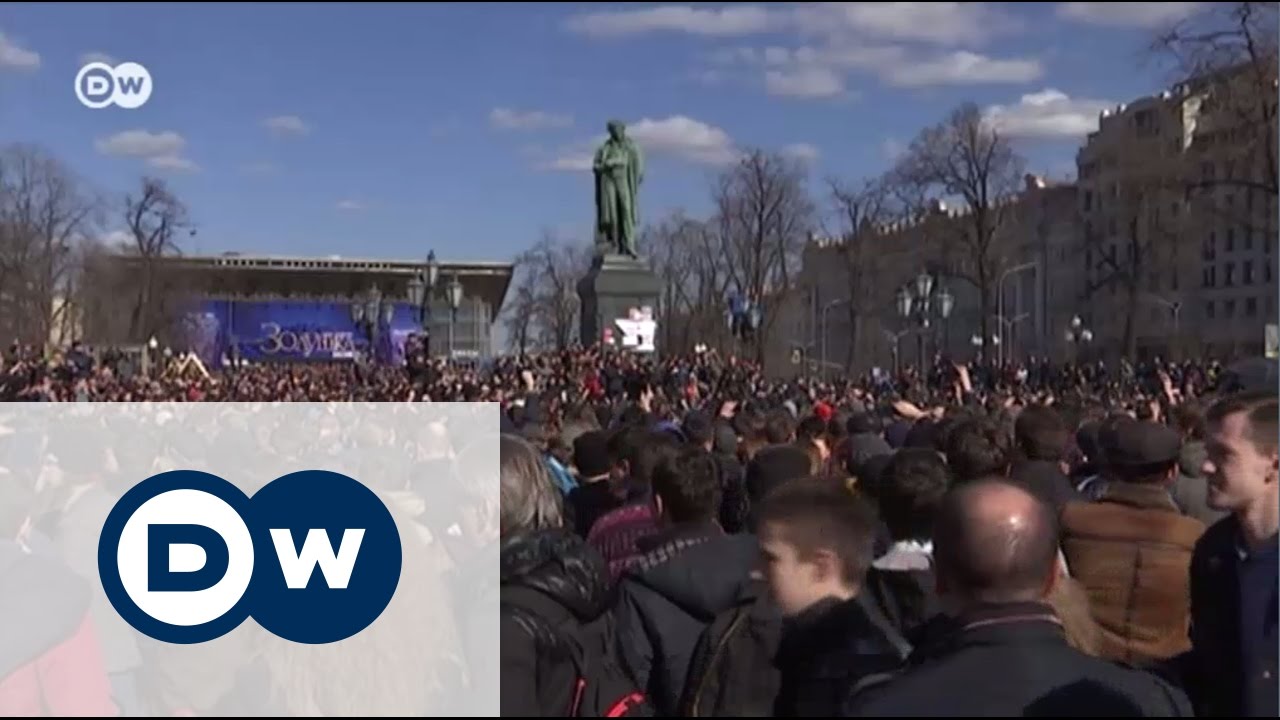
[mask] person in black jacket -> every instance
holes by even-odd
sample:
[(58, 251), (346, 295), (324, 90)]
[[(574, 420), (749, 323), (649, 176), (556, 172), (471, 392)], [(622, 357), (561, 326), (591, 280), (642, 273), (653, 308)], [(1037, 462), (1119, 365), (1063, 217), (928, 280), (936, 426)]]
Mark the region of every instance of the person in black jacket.
[(904, 641), (859, 593), (871, 562), (875, 520), (873, 509), (837, 480), (811, 477), (786, 483), (767, 497), (760, 509), (760, 548), (771, 597), (787, 619), (774, 663), (780, 671), (781, 681), (773, 712), (774, 717), (836, 717), (845, 699), (860, 679), (895, 667), (906, 656)]
[(609, 611), (612, 599), (606, 565), (601, 557), (580, 538), (563, 528), (559, 493), (535, 449), (517, 437), (506, 435), (501, 437), (500, 518), (501, 631), (500, 704), (501, 716), (542, 717), (567, 716), (573, 704), (577, 672), (560, 631), (579, 629), (600, 621)]
[(656, 534), (637, 541), (641, 556), (624, 572), (620, 582), (617, 615), (618, 640), (626, 664), (660, 716), (668, 717), (676, 715), (698, 638), (716, 616), (733, 605), (747, 583), (757, 555), (755, 539), (747, 535), (726, 535), (715, 521), (720, 501), (720, 478), (714, 459), (702, 448), (685, 447), (676, 456), (661, 461), (652, 474), (653, 503), (662, 525)]
[(954, 611), (930, 623), (903, 670), (882, 680), (867, 679), (843, 708), (846, 717), (958, 716), (1028, 716), (1073, 717), (1087, 716), (1192, 717), (1189, 701), (1181, 691), (1153, 675), (1089, 656), (1069, 646), (1060, 620), (1044, 600), (1058, 579), (1058, 529), (1053, 511), (1026, 490), (1002, 480), (982, 480), (954, 489), (944, 502), (934, 525), (934, 556), (939, 589)]
[(1233, 513), (1208, 528), (1194, 549), (1190, 567), (1191, 631), (1192, 651), (1182, 658), (1184, 684), (1196, 705), (1197, 715), (1208, 717), (1275, 717), (1280, 693), (1280, 634), (1277, 630), (1278, 527), (1277, 516), (1280, 456), (1277, 399), (1275, 393), (1256, 393), (1227, 398), (1209, 411), (1208, 463), (1204, 464), (1209, 483), (1208, 506)]
[(1008, 475), (1013, 481), (1023, 486), (1059, 512), (1069, 502), (1081, 499), (1070, 479), (1065, 475), (1063, 463), (1070, 437), (1070, 430), (1056, 410), (1048, 406), (1030, 405), (1020, 412), (1015, 423), (1014, 436), (1017, 452)]

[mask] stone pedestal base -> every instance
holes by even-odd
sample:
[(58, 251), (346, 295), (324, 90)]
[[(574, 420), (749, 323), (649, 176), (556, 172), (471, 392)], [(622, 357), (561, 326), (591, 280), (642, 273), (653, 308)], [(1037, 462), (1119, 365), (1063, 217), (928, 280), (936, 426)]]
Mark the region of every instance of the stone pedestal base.
[(620, 333), (614, 324), (614, 320), (627, 318), (632, 310), (647, 307), (652, 308), (656, 320), (661, 284), (645, 261), (618, 254), (607, 254), (596, 258), (591, 269), (576, 286), (581, 301), (580, 338), (583, 345), (594, 345), (603, 341), (606, 328), (611, 328), (616, 345), (620, 345)]

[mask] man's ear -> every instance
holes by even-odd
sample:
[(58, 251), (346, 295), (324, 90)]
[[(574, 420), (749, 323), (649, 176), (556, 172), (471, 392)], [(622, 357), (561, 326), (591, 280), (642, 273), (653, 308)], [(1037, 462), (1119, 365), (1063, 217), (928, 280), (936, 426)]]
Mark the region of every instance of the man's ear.
[(658, 494), (654, 493), (652, 497), (656, 515), (661, 518), (664, 513), (664, 508), (662, 500)]

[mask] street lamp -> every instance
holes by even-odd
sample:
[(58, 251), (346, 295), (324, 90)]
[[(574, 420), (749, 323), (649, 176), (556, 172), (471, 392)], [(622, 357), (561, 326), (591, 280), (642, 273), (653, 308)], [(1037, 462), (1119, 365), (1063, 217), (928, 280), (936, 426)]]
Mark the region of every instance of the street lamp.
[(1092, 342), (1094, 338), (1092, 331), (1084, 325), (1083, 321), (1078, 314), (1071, 319), (1069, 326), (1064, 333), (1064, 338), (1068, 344), (1077, 349), (1075, 353), (1078, 359), (1080, 352), (1079, 348)]
[[(1160, 296), (1152, 294), (1147, 294), (1146, 298), (1169, 309), (1172, 315), (1174, 327), (1174, 339), (1179, 349), (1178, 355), (1181, 355), (1180, 315), (1183, 304), (1179, 301), (1170, 301)], [(1171, 350), (1173, 346), (1171, 342), (1170, 346)]]
[(827, 352), (828, 346), (827, 314), (830, 310), (843, 304), (847, 304), (850, 300), (846, 298), (829, 301), (822, 309), (820, 315), (820, 321), (822, 337), (821, 348), (822, 377), (826, 378), (828, 354)]
[(430, 347), (431, 302), (438, 280), (439, 266), (433, 249), (428, 254), (425, 267), (414, 275), (408, 283), (407, 290), (410, 303), (414, 306), (418, 321), (424, 340), (423, 350), (430, 356)]
[(464, 295), (463, 287), (457, 275), (453, 274), (446, 288), (446, 298), (449, 304), (450, 310), (449, 336), (448, 339), (448, 355), (451, 360), (454, 353), (454, 328), (456, 320), (457, 312), (462, 303)]
[[(1038, 270), (1038, 262), (1032, 261), (1008, 268), (999, 276), (997, 284), (997, 315), (1002, 321), (1005, 316), (1004, 299), (1004, 283), (1009, 277), (1028, 270)], [(1003, 365), (1003, 354), (998, 359)]]
[(904, 286), (897, 291), (896, 298), (897, 311), (903, 320), (914, 320), (918, 326), (918, 360), (922, 373), (924, 364), (924, 331), (930, 327), (931, 317), (935, 315), (945, 321), (950, 315), (954, 307), (954, 296), (944, 287), (935, 287), (935, 280), (929, 273), (922, 271), (914, 280), (914, 294), (910, 286)]
[(373, 285), (366, 292), (364, 300), (353, 302), (350, 307), (353, 322), (361, 329), (368, 338), (370, 350), (370, 356), (376, 360), (376, 351), (383, 326), (390, 326), (394, 313), (394, 302), (385, 299), (377, 285)]

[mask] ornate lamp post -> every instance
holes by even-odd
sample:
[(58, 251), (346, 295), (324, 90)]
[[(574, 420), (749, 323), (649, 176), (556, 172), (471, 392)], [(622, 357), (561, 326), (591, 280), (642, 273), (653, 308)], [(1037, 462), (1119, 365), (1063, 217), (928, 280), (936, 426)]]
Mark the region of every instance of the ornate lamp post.
[(462, 284), (456, 274), (453, 274), (446, 288), (446, 298), (449, 304), (450, 310), (450, 320), (449, 325), (448, 348), (449, 358), (452, 359), (454, 352), (454, 337), (457, 312), (461, 305), (464, 297), (464, 292)]
[(359, 327), (368, 339), (370, 351), (370, 357), (376, 361), (376, 351), (383, 327), (390, 325), (394, 314), (394, 303), (384, 298), (379, 288), (375, 285), (370, 287), (362, 301), (353, 302), (350, 307), (354, 323)]
[(922, 373), (924, 366), (924, 332), (930, 328), (932, 318), (936, 316), (945, 321), (950, 315), (954, 307), (954, 296), (944, 287), (936, 287), (935, 278), (926, 271), (922, 271), (915, 279), (913, 284), (905, 285), (898, 290), (896, 297), (896, 305), (899, 316), (905, 321), (913, 321), (917, 324), (918, 358), (919, 367)]
[(439, 266), (433, 249), (428, 255), (425, 267), (413, 276), (408, 283), (407, 290), (410, 303), (415, 309), (417, 320), (424, 339), (424, 350), (429, 356), (430, 350), (431, 301), (438, 281)]
[(1064, 334), (1064, 338), (1067, 343), (1075, 349), (1076, 360), (1078, 361), (1082, 348), (1092, 342), (1094, 338), (1092, 331), (1085, 326), (1080, 316), (1076, 315), (1072, 319), (1067, 329)]

